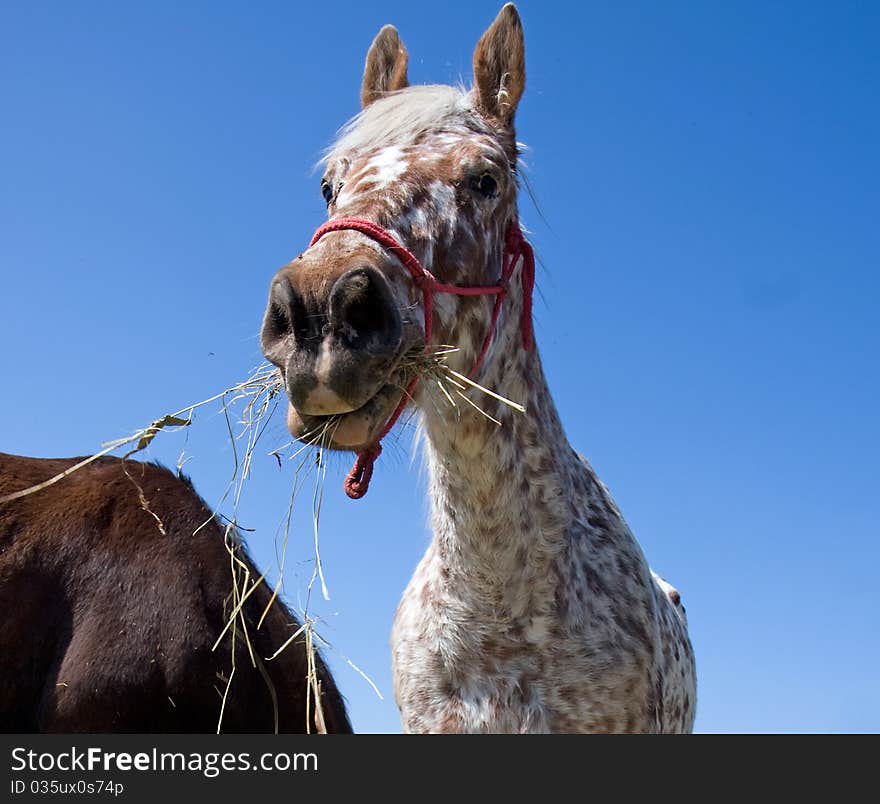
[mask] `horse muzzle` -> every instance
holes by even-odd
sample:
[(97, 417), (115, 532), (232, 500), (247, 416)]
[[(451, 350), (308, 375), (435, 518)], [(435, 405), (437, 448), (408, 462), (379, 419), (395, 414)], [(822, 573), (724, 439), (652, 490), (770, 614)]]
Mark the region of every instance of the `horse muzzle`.
[(365, 445), (400, 399), (401, 389), (391, 381), (405, 349), (403, 323), (391, 287), (368, 253), (351, 253), (351, 249), (318, 249), (310, 250), (277, 273), (272, 282), (261, 334), (261, 345), (266, 358), (281, 369), (289, 401), (288, 426), (294, 436), (303, 439), (330, 417), (334, 417), (332, 445), (352, 450)]

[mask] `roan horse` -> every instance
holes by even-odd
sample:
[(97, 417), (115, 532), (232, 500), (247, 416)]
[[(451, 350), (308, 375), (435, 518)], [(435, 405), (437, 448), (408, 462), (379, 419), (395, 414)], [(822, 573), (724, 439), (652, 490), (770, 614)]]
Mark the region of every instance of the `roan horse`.
[[(294, 633), (299, 623), (276, 598), (260, 628), (257, 623), (273, 594), (264, 582), (248, 598), (242, 610), (254, 656), (252, 662), (239, 629), (236, 649), (228, 636), (212, 649), (232, 610), (231, 557), (224, 540), (225, 531), (187, 481), (156, 465), (103, 457), (46, 489), (0, 504), (0, 724), (3, 732), (185, 732), (189, 733), (228, 732), (350, 732), (343, 700), (319, 656), (309, 702), (307, 648), (297, 640), (271, 662), (264, 661)], [(78, 459), (50, 460), (0, 454), (0, 499), (35, 486), (78, 463)], [(164, 534), (141, 504), (132, 477), (163, 524)], [(230, 548), (250, 569), (252, 579), (258, 578), (240, 542)], [(314, 688), (321, 690), (321, 712), (316, 721)]]
[[(696, 698), (694, 657), (678, 592), (653, 573), (606, 488), (566, 440), (531, 339), (531, 251), (522, 239), (517, 216), (517, 148), (512, 120), (525, 83), (523, 33), (516, 8), (508, 3), (480, 40), (474, 55), (474, 86), (469, 92), (446, 86), (407, 87), (407, 53), (393, 26), (382, 28), (368, 53), (361, 94), (363, 108), (329, 151), (321, 184), (331, 220), (317, 231), (310, 248), (274, 277), (262, 334), (263, 353), (282, 370), (289, 399), (288, 428), (300, 438), (335, 416), (333, 446), (359, 453), (346, 489), (355, 497), (364, 494), (381, 440), (407, 403), (422, 412), (434, 537), (398, 607), (392, 638), (395, 693), (405, 730), (415, 732), (684, 732), (692, 730)], [(443, 344), (458, 346), (447, 365), (503, 396), (526, 404), (525, 416), (491, 397), (480, 400), (485, 416), (468, 405), (445, 405), (434, 382), (411, 380), (412, 356), (429, 356)]]

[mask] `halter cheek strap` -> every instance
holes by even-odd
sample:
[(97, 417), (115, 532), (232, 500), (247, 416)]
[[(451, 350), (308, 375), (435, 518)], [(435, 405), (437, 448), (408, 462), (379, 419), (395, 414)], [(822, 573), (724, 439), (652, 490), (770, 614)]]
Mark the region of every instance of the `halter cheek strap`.
[[(482, 365), (497, 326), (502, 304), (509, 290), (509, 283), (517, 262), (522, 258), (522, 312), (521, 325), (523, 350), (530, 351), (533, 345), (532, 298), (535, 279), (535, 262), (533, 249), (525, 239), (517, 219), (511, 220), (506, 233), (501, 276), (496, 286), (469, 286), (463, 287), (441, 283), (425, 268), (414, 254), (401, 244), (384, 228), (368, 220), (351, 217), (332, 220), (319, 227), (308, 246), (313, 246), (325, 235), (333, 231), (351, 230), (364, 234), (394, 254), (411, 275), (414, 283), (423, 292), (424, 320), (426, 349), (430, 350), (433, 327), (433, 297), (435, 293), (445, 293), (462, 296), (494, 295), (496, 299), (493, 308), (490, 327), (474, 364), (469, 373), (472, 377)], [(366, 495), (373, 472), (374, 463), (381, 453), (381, 441), (398, 420), (414, 391), (418, 381), (417, 376), (410, 383), (395, 410), (372, 445), (358, 452), (356, 462), (344, 482), (345, 493), (352, 499), (358, 499)]]

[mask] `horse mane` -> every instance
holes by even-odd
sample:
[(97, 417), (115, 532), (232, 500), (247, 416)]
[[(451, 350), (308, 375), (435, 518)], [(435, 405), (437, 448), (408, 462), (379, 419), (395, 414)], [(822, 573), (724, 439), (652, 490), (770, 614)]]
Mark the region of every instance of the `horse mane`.
[(462, 87), (443, 85), (417, 85), (390, 93), (374, 101), (341, 127), (335, 141), (324, 153), (319, 163), (321, 167), (344, 153), (361, 152), (374, 147), (377, 142), (393, 144), (401, 146), (412, 144), (426, 132), (447, 129), (467, 129), (491, 133), (488, 124), (478, 116), (473, 107), (471, 93)]

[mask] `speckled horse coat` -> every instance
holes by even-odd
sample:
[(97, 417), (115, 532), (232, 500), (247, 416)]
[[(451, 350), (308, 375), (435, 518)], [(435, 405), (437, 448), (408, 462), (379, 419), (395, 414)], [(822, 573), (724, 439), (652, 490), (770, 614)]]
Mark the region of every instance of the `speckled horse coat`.
[[(422, 413), (433, 538), (399, 604), (392, 635), (394, 687), (405, 730), (412, 732), (686, 732), (692, 729), (695, 707), (694, 659), (679, 593), (650, 570), (642, 551), (609, 494), (588, 463), (568, 443), (545, 380), (537, 349), (523, 349), (520, 327), (522, 308), (518, 266), (487, 356), (475, 380), (526, 407), (525, 416), (485, 396), (478, 403), (500, 426), (463, 403), (451, 408), (430, 382), (422, 381), (413, 400)], [(522, 30), (516, 8), (507, 4), (476, 47), (473, 90), (406, 86), (406, 51), (391, 25), (380, 31), (369, 52), (362, 91), (363, 109), (328, 153), (322, 187), (331, 216), (363, 217), (384, 226), (442, 281), (459, 285), (493, 285), (499, 276), (506, 228), (517, 216), (517, 150), (512, 119), (525, 82)], [(329, 281), (327, 272), (358, 260), (375, 266), (402, 316), (401, 352), (425, 348), (421, 294), (394, 258), (356, 232), (340, 232), (321, 240), (279, 274), (301, 298), (314, 298)], [(291, 404), (287, 422), (296, 436), (315, 424), (322, 410), (340, 415), (336, 447), (351, 448), (370, 443), (400, 398), (398, 370), (392, 367), (382, 379), (387, 384), (365, 402), (328, 370), (312, 379), (310, 402)], [(490, 325), (491, 300), (437, 295), (433, 342), (460, 348), (448, 361), (462, 373), (473, 365)], [(264, 331), (264, 350), (283, 367), (280, 348)], [(329, 366), (333, 347), (324, 343), (318, 365)], [(288, 382), (291, 399), (304, 396)], [(337, 406), (320, 407), (330, 397)], [(332, 310), (325, 330), (334, 326)]]

